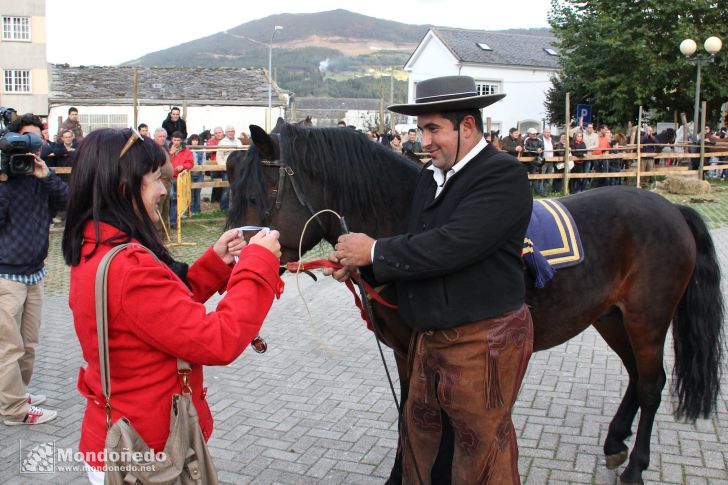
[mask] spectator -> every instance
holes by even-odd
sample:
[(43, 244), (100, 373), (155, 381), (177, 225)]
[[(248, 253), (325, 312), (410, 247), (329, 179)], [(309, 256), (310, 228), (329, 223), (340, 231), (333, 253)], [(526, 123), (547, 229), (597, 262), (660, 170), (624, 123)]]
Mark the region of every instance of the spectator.
[(241, 132), (238, 138), (243, 146), (248, 146), (251, 144), (251, 140), (249, 136), (246, 132)]
[[(599, 128), (598, 138), (598, 149), (593, 152), (594, 155), (607, 155), (610, 147), (610, 137), (608, 125), (601, 124)], [(598, 160), (595, 160), (595, 172), (600, 173), (605, 173), (609, 172), (610, 163), (610, 159), (602, 159)], [(594, 178), (592, 184), (593, 187), (605, 186), (608, 184), (607, 179), (603, 178)]]
[(169, 195), (172, 189), (172, 178), (174, 174), (170, 161), (171, 159), (167, 146), (166, 131), (164, 128), (157, 128), (154, 133), (154, 142), (162, 148), (166, 157), (167, 163), (163, 164), (161, 168), (161, 180), (165, 188), (165, 192), (161, 197), (159, 206), (161, 212), (161, 216), (159, 224), (164, 227), (159, 227), (160, 234), (165, 234), (166, 228), (170, 228), (170, 200)]
[[(580, 174), (581, 173), (585, 173), (585, 162), (583, 158), (587, 153), (587, 148), (584, 142), (584, 134), (580, 131), (575, 134), (570, 146), (571, 153), (575, 157), (574, 166), (572, 173)], [(579, 178), (571, 181), (570, 184), (570, 192), (574, 193), (583, 192), (586, 188), (586, 178)]]
[[(593, 152), (599, 148), (599, 137), (594, 128), (594, 123), (588, 123), (584, 134), (583, 135), (583, 141), (587, 149), (584, 155), (591, 155), (595, 153)], [(591, 173), (593, 165), (593, 160), (583, 160), (582, 169), (584, 173)], [(588, 179), (583, 179), (583, 186), (585, 191), (590, 185)]]
[[(228, 125), (225, 130), (225, 137), (218, 142), (218, 147), (227, 147), (242, 148), (242, 143), (235, 136), (236, 131), (234, 127), (230, 125)], [(228, 201), (229, 194), (229, 188), (223, 188), (220, 198), (220, 209), (224, 211), (228, 210), (229, 200)], [(218, 163), (227, 164), (227, 160), (232, 152), (231, 150), (221, 151), (223, 150), (218, 150), (218, 155), (217, 157)], [(227, 181), (227, 173), (222, 173), (222, 179)]]
[[(645, 128), (644, 134), (640, 138), (640, 150), (642, 154), (651, 154), (659, 152), (659, 147), (655, 146), (656, 142), (656, 138), (652, 127), (648, 125)], [(651, 155), (640, 157), (641, 161), (641, 165), (640, 170), (643, 172), (650, 172), (654, 170), (655, 160)], [(650, 188), (655, 181), (654, 176), (649, 176), (642, 179), (640, 183), (641, 187), (646, 188)]]
[[(76, 169), (69, 192), (68, 220), (62, 246), (65, 261), (71, 268), (69, 302), (85, 365), (80, 369), (77, 388), (87, 402), (81, 426), (79, 451), (87, 457), (95, 457), (88, 472), (91, 483), (103, 483), (103, 460), (107, 428), (104, 395), (101, 388), (94, 288), (97, 269), (103, 256), (116, 245), (128, 242), (144, 245), (152, 254), (142, 248), (130, 247), (118, 254), (109, 268), (107, 306), (111, 401), (111, 421), (127, 418), (145, 443), (158, 452), (163, 451), (169, 432), (172, 396), (181, 392), (181, 381), (177, 368), (177, 358), (190, 363), (189, 385), (193, 391), (191, 396), (203, 435), (208, 440), (213, 428), (212, 416), (205, 398), (203, 365), (225, 365), (235, 360), (257, 334), (275, 297), (280, 295), (284, 285), (278, 276), (280, 249), (277, 231), (254, 236), (247, 245), (235, 228), (226, 232), (191, 266), (176, 262), (155, 231), (156, 207), (165, 188), (160, 184), (161, 168), (166, 162), (164, 151), (148, 139), (138, 140), (131, 130), (100, 129), (93, 132), (79, 148)], [(203, 303), (216, 292), (226, 291), (216, 310), (208, 313)]]
[[(544, 127), (541, 139), (543, 146), (543, 158), (546, 160), (555, 156), (554, 145), (558, 146), (558, 141), (552, 138), (550, 128), (548, 127)], [(545, 174), (550, 174), (554, 173), (554, 162), (545, 161), (541, 172)], [(542, 183), (543, 191), (547, 194), (552, 191), (553, 184), (553, 180), (543, 180)]]
[(172, 133), (172, 141), (169, 149), (170, 161), (173, 171), (171, 187), (171, 193), (169, 194), (170, 204), (170, 226), (173, 230), (177, 228), (177, 178), (182, 171), (191, 169), (194, 165), (194, 161), (192, 153), (183, 143), (183, 135), (179, 132)]
[(402, 144), (402, 152), (409, 151), (416, 154), (418, 153), (422, 153), (423, 149), (420, 142), (417, 139), (417, 130), (411, 127), (408, 131), (408, 140)]
[(147, 124), (143, 123), (138, 125), (137, 131), (146, 139), (149, 135), (149, 129)]
[(171, 137), (174, 132), (181, 132), (184, 140), (187, 136), (187, 131), (186, 122), (180, 115), (180, 109), (177, 107), (172, 107), (165, 120), (163, 121), (162, 126), (165, 130), (167, 134), (167, 141), (171, 141)]
[[(191, 191), (191, 208), (190, 210), (192, 215), (196, 215), (201, 213), (201, 188), (193, 188)], [(204, 152), (191, 150), (195, 161), (195, 165), (201, 166), (204, 165), (205, 156)], [(204, 179), (204, 173), (200, 171), (193, 171), (191, 175), (191, 180), (193, 183), (198, 182), (202, 182)], [(194, 133), (188, 140), (188, 145), (192, 147), (198, 147), (200, 143), (200, 137)]]
[[(565, 133), (562, 133), (559, 140), (554, 142), (553, 148), (555, 157), (561, 157), (563, 158), (567, 141), (567, 137)], [(563, 188), (563, 178), (560, 177), (553, 180), (553, 192), (558, 193), (562, 192)], [(554, 173), (559, 173), (563, 174), (565, 167), (564, 161), (554, 163)], [(573, 167), (573, 162), (569, 160), (567, 170), (571, 170)]]
[[(610, 142), (610, 149), (609, 153), (614, 154), (621, 154), (622, 152), (621, 148), (626, 145), (626, 137), (620, 133), (617, 133)], [(622, 158), (609, 159), (609, 172), (621, 172), (623, 163), (624, 163)], [(621, 177), (610, 177), (608, 180), (608, 185), (621, 185)]]
[[(213, 130), (213, 136), (209, 138), (206, 145), (209, 146), (218, 146), (219, 142), (223, 139), (225, 135), (222, 127), (216, 126)], [(223, 192), (223, 188), (219, 187), (213, 187), (211, 193), (211, 203), (221, 203)], [(218, 151), (213, 151), (210, 156), (210, 162), (213, 164), (218, 164)], [(223, 178), (223, 173), (215, 171), (211, 173), (210, 177), (214, 180)], [(220, 154), (219, 164), (222, 164), (222, 154)]]
[(401, 154), (403, 153), (403, 148), (401, 140), (401, 136), (398, 134), (394, 134), (392, 137), (390, 144), (390, 148), (394, 151)]
[(43, 123), (42, 132), (43, 145), (45, 146), (50, 144), (51, 143), (49, 135), (49, 128), (47, 123)]
[[(41, 151), (41, 157), (49, 167), (72, 167), (72, 162), (71, 154), (75, 151), (77, 145), (72, 130), (66, 130), (61, 135), (61, 139), (57, 142), (44, 145)], [(66, 184), (70, 178), (68, 174), (60, 174), (59, 176)]]
[(337, 124), (337, 127), (342, 128), (346, 128), (347, 126), (345, 121), (344, 120), (340, 120)]
[[(672, 128), (668, 128), (664, 130), (655, 137), (658, 144), (663, 145), (659, 148), (661, 153), (674, 153), (674, 146), (676, 138), (676, 130)], [(668, 166), (672, 165), (672, 159), (665, 159), (664, 165)]]
[(26, 114), (19, 117), (8, 126), (9, 133), (26, 134), (33, 157), (34, 169), (32, 175), (10, 175), (0, 172), (0, 274), (0, 378), (0, 412), (6, 425), (32, 425), (44, 423), (55, 419), (58, 412), (37, 407), (47, 399), (45, 395), (28, 393), (28, 389), (33, 373), (41, 320), (43, 296), (43, 280), (47, 272), (43, 263), (48, 255), (49, 227), (56, 212), (63, 210), (67, 199), (67, 185), (51, 171), (38, 155), (42, 145), (42, 125), (39, 118), (31, 114)]
[[(529, 128), (527, 131), (527, 136), (523, 143), (523, 155), (527, 157), (534, 157), (533, 161), (529, 163), (527, 167), (529, 174), (539, 174), (543, 165), (543, 150), (544, 148), (542, 139), (538, 137), (538, 131), (534, 128)], [(543, 189), (542, 182), (541, 180), (535, 180), (530, 183), (534, 192), (534, 193), (542, 196), (546, 195)]]
[(58, 131), (58, 137), (60, 138), (63, 132), (67, 130), (71, 130), (77, 143), (80, 143), (84, 136), (82, 127), (79, 121), (78, 122), (79, 114), (77, 108), (71, 107), (68, 111), (68, 117), (62, 124)]
[(521, 136), (517, 129), (518, 128), (511, 128), (508, 135), (501, 142), (501, 149), (514, 156), (519, 158), (523, 149)]

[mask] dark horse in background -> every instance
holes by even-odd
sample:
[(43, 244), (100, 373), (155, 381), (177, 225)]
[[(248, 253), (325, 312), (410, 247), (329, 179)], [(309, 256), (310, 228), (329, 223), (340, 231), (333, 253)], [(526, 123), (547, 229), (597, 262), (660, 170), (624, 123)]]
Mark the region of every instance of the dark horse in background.
[[(672, 388), (678, 399), (677, 418), (708, 417), (716, 405), (720, 381), (723, 311), (719, 266), (710, 234), (700, 216), (690, 208), (676, 205), (651, 192), (629, 187), (607, 187), (560, 199), (570, 211), (581, 232), (585, 262), (560, 271), (542, 290), (529, 289), (526, 298), (534, 319), (536, 351), (562, 344), (592, 325), (618, 355), (629, 373), (629, 386), (610, 425), (604, 445), (607, 466), (614, 469), (627, 459), (626, 437), (630, 436), (637, 411), (641, 410), (633, 450), (621, 475), (622, 483), (642, 484), (642, 472), (649, 466), (651, 430), (667, 378), (663, 365), (663, 350), (668, 329), (672, 323), (675, 359)], [(253, 145), (237, 168), (227, 226), (250, 224), (271, 226), (279, 230), (284, 262), (296, 260), (302, 228), (314, 211), (329, 208), (346, 217), (349, 228), (378, 238), (403, 233), (420, 166), (348, 129), (304, 129), (286, 124), (275, 137), (251, 125)], [(406, 355), (411, 331), (392, 310), (378, 306), (374, 309), (380, 320), (379, 338), (394, 350), (404, 399), (407, 393)], [(333, 244), (342, 231), (337, 218), (327, 215), (308, 225), (302, 246), (303, 253), (323, 239)], [(447, 449), (443, 447), (433, 473), (436, 477), (439, 465), (448, 470)], [(396, 299), (392, 284), (385, 289), (385, 296)], [(390, 482), (396, 482), (400, 449)]]

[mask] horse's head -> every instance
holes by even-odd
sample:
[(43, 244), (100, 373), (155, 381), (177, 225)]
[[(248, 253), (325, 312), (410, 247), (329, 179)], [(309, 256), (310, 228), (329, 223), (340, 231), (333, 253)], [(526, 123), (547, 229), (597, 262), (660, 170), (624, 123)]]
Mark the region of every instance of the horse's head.
[[(299, 244), (303, 253), (310, 249), (323, 238), (332, 244), (342, 232), (340, 221), (331, 211), (335, 211), (346, 218), (349, 228), (353, 231), (386, 236), (401, 233), (403, 227), (421, 164), (410, 162), (390, 149), (370, 141), (362, 133), (334, 128), (303, 128), (287, 123), (277, 127), (279, 134), (269, 134), (259, 127), (251, 124), (251, 145), (245, 157), (236, 169), (236, 179), (231, 188), (231, 202), (227, 225), (233, 227), (244, 225), (263, 225), (279, 230), (284, 263), (298, 258)], [(312, 219), (313, 215), (325, 209), (331, 210)]]
[[(298, 250), (300, 242), (302, 252), (306, 252), (327, 235), (322, 225), (313, 220), (308, 226), (301, 242), (300, 237), (306, 222), (312, 215), (313, 207), (323, 207), (320, 198), (320, 190), (310, 190), (309, 181), (301, 174), (295, 172), (291, 166), (282, 159), (279, 140), (280, 134), (269, 133), (255, 125), (250, 125), (251, 144), (242, 161), (237, 164), (235, 181), (231, 187), (231, 203), (226, 227), (235, 227), (246, 225), (267, 226), (279, 231), (282, 250), (282, 262), (298, 260)], [(322, 216), (321, 220), (328, 228), (331, 216)], [(282, 127), (277, 125), (275, 131), (280, 132)]]

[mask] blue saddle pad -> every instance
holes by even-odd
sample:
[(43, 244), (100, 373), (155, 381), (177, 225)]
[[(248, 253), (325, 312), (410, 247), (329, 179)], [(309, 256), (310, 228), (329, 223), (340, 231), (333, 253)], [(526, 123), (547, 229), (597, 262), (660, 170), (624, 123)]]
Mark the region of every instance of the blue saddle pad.
[(533, 202), (532, 216), (527, 229), (522, 253), (525, 265), (534, 278), (534, 286), (541, 289), (555, 274), (557, 269), (576, 265), (582, 262), (584, 258), (582, 243), (576, 226), (567, 208), (557, 200), (547, 199), (538, 199)]

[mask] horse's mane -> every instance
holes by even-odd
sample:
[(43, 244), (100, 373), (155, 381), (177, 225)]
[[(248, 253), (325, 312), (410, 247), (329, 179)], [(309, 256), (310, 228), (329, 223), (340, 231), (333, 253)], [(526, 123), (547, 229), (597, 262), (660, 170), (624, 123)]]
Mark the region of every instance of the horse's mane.
[[(367, 214), (373, 218), (379, 218), (392, 211), (391, 196), (399, 190), (410, 190), (414, 185), (421, 165), (408, 159), (381, 145), (370, 141), (364, 134), (341, 128), (302, 128), (286, 123), (281, 128), (279, 138), (281, 162), (290, 165), (296, 175), (307, 182), (301, 184), (304, 193), (312, 187), (323, 191), (325, 207), (318, 207), (314, 209), (332, 208), (341, 212), (345, 216), (349, 213)], [(270, 201), (266, 198), (264, 174), (261, 162), (264, 158), (256, 146), (251, 145), (243, 161), (237, 165), (227, 226), (232, 226), (241, 221), (248, 207), (253, 207), (261, 216), (269, 209)]]
[(323, 187), (324, 200), (328, 207), (348, 213), (368, 214), (376, 219), (393, 210), (389, 203), (392, 193), (406, 186), (413, 187), (421, 165), (412, 161), (382, 145), (371, 141), (363, 134), (349, 129), (337, 128), (305, 129), (289, 124), (282, 128), (280, 140), (281, 159), (292, 167), (294, 172), (302, 174), (312, 182)]

